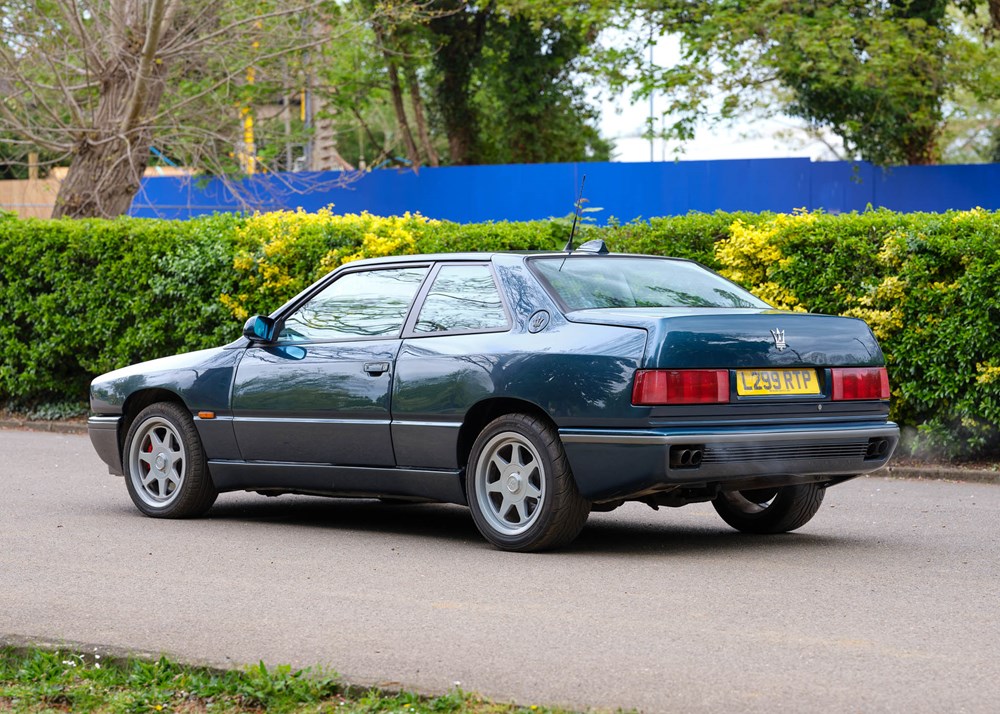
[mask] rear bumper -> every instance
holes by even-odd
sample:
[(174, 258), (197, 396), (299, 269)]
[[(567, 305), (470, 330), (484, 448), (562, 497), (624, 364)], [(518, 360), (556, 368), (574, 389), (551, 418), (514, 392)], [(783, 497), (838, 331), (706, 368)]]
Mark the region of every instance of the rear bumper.
[(121, 416), (93, 416), (88, 419), (88, 434), (95, 449), (103, 461), (108, 465), (109, 473), (116, 475), (123, 475), (121, 452), (119, 446), (119, 428), (121, 421)]
[[(733, 488), (747, 488), (765, 483), (772, 485), (843, 479), (877, 470), (888, 462), (899, 441), (899, 426), (890, 423), (839, 424), (835, 426), (803, 428), (687, 429), (614, 430), (610, 429), (560, 429), (560, 435), (581, 494), (592, 500), (606, 500), (629, 497), (678, 485), (701, 486), (716, 483)], [(696, 463), (689, 457), (684, 465), (680, 464), (684, 450), (699, 450), (700, 460)]]

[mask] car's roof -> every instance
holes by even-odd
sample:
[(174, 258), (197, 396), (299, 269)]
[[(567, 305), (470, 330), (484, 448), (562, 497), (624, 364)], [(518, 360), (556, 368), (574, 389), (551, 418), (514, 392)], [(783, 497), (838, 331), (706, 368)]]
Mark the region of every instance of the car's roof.
[(598, 254), (578, 250), (573, 252), (559, 251), (491, 251), (398, 255), (369, 258), (353, 261), (347, 265), (355, 266), (378, 265), (419, 262), (479, 262), (490, 261), (496, 257), (505, 256), (536, 257), (578, 257), (591, 259), (602, 258), (638, 257), (690, 262), (688, 259), (667, 256), (639, 254), (635, 253), (606, 253)]
[(369, 265), (404, 262), (465, 262), (474, 261), (479, 262), (491, 260), (495, 255), (504, 254), (495, 250), (488, 252), (473, 252), (449, 253), (395, 255), (362, 259), (357, 261), (352, 261), (349, 265)]

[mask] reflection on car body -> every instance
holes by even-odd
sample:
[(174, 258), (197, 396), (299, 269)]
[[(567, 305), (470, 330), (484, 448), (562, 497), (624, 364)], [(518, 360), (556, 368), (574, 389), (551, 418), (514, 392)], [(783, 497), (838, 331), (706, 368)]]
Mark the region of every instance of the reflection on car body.
[(631, 500), (659, 507), (711, 501), (724, 520), (739, 530), (757, 533), (785, 532), (802, 526), (818, 511), (827, 487), (884, 466), (898, 443), (898, 428), (888, 420), (889, 388), (882, 354), (871, 331), (861, 320), (774, 310), (745, 290), (689, 260), (601, 253), (585, 249), (564, 253), (403, 256), (360, 261), (340, 267), (271, 315), (250, 318), (241, 339), (223, 347), (141, 363), (99, 377), (92, 382), (90, 435), (111, 472), (122, 474), (138, 509), (157, 518), (195, 516), (208, 511), (219, 492), (239, 490), (438, 501), (468, 505), (478, 529), (492, 544), (508, 550), (535, 550), (566, 545), (577, 535), (592, 510), (609, 510)]

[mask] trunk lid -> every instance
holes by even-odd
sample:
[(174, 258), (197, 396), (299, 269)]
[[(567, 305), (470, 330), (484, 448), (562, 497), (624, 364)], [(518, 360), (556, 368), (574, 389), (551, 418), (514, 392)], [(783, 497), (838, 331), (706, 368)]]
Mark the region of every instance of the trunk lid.
[(628, 308), (578, 310), (565, 315), (571, 322), (641, 328), (648, 333), (643, 367), (649, 369), (715, 369), (856, 366), (883, 366), (884, 357), (872, 332), (861, 319), (775, 310), (719, 308)]

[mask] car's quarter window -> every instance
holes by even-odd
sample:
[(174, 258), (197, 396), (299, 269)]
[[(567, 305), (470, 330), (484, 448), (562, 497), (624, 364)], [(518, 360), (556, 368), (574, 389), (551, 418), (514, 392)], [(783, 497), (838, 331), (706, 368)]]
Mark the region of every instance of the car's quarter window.
[(360, 337), (374, 337), (395, 336), (399, 334), (410, 306), (429, 268), (423, 266), (353, 272), (340, 277), (288, 316), (278, 337), (279, 341), (318, 341)]
[(502, 330), (510, 326), (491, 270), (488, 265), (443, 265), (435, 276), (418, 315), (412, 331), (419, 333)]
[(529, 265), (569, 311), (598, 308), (687, 307), (764, 308), (768, 305), (733, 283), (696, 264), (685, 261), (649, 257), (607, 258), (587, 256), (547, 257), (531, 258)]

